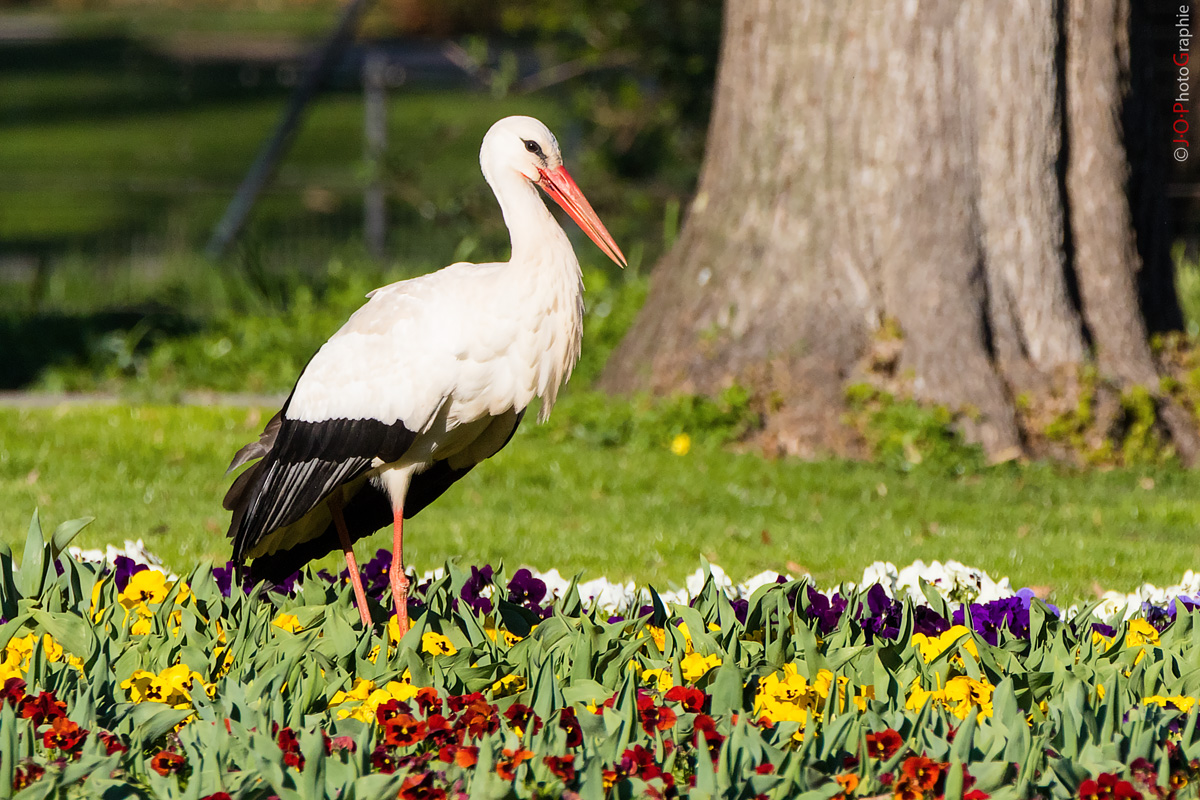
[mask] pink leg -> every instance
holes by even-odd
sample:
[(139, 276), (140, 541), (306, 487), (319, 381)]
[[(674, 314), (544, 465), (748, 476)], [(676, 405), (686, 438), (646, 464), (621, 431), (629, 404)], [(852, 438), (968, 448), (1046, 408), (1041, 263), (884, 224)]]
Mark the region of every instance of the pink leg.
[(404, 570), (402, 542), (403, 534), (403, 509), (395, 509), (394, 514), (394, 532), (393, 555), (392, 563), (389, 575), (395, 606), (399, 634), (402, 638), (407, 633), (409, 626), (407, 603), (409, 583)]
[(369, 626), (371, 622), (367, 600), (359, 569), (357, 565), (347, 527), (342, 512), (342, 501), (340, 490), (336, 490), (330, 497), (328, 501), (334, 523), (344, 554), (347, 565), (351, 583), (353, 587), (361, 620), (364, 626)]

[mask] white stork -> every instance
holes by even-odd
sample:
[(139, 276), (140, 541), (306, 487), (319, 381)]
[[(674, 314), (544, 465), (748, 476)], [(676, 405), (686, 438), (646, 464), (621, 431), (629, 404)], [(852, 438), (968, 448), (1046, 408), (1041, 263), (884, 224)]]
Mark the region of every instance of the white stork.
[(583, 314), (581, 269), (568, 239), (537, 193), (538, 186), (557, 202), (610, 258), (623, 267), (626, 259), (564, 167), (555, 137), (539, 120), (516, 115), (495, 122), (484, 138), (479, 157), (483, 173), (495, 194), (511, 237), (511, 261), (481, 264), (457, 263), (433, 273), (380, 288), (318, 351), (300, 375), (287, 401), (258, 438), (236, 453), (229, 470), (259, 459), (235, 479), (223, 503), (233, 514), (229, 530), (235, 562), (252, 559), (252, 576), (276, 581), (339, 546), (344, 552), (362, 621), (370, 624), (366, 597), (351, 545), (391, 522), (394, 527), (393, 561), (389, 577), (401, 634), (408, 630), (407, 589), (402, 547), (403, 521), (419, 512), (475, 466), (507, 445), (531, 400), (541, 398), (539, 422), (545, 419), (580, 353)]

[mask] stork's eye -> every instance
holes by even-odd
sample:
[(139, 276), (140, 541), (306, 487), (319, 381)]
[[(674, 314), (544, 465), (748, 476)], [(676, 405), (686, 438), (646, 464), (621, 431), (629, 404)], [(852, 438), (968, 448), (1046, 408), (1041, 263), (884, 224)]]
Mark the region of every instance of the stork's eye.
[(540, 157), (543, 155), (540, 145), (536, 141), (528, 140), (523, 140), (527, 151)]

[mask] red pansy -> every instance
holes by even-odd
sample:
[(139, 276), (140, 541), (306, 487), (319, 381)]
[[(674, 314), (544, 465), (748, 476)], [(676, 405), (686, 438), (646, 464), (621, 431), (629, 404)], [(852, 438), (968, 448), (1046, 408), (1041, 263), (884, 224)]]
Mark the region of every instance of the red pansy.
[(426, 734), (426, 722), (417, 719), (407, 714), (399, 714), (386, 719), (382, 725), (384, 745), (406, 747), (417, 743), (423, 740)]
[(513, 750), (505, 748), (502, 752), (502, 757), (496, 763), (496, 773), (502, 780), (511, 781), (515, 779), (516, 769), (525, 761), (534, 757), (533, 752), (526, 749), (520, 748)]
[(574, 765), (575, 756), (572, 754), (568, 754), (561, 756), (548, 756), (544, 758), (544, 762), (553, 774), (565, 783), (569, 783), (575, 779), (576, 773)]
[(181, 772), (186, 767), (186, 761), (183, 755), (163, 750), (152, 757), (150, 764), (151, 769), (164, 777), (168, 775)]
[(868, 734), (866, 740), (868, 756), (873, 758), (885, 760), (890, 758), (898, 752), (903, 743), (901, 735), (893, 729), (888, 728), (881, 732)]
[(674, 686), (665, 693), (664, 699), (669, 702), (678, 702), (689, 712), (700, 713), (703, 709), (706, 697), (702, 691), (694, 687), (686, 686)]
[(43, 744), (48, 749), (58, 749), (68, 752), (72, 751), (81, 746), (86, 739), (88, 732), (77, 724), (63, 717), (54, 718), (50, 728), (43, 733)]
[(904, 776), (910, 778), (921, 790), (929, 790), (934, 788), (941, 774), (944, 765), (923, 755), (909, 757), (903, 762), (902, 769)]

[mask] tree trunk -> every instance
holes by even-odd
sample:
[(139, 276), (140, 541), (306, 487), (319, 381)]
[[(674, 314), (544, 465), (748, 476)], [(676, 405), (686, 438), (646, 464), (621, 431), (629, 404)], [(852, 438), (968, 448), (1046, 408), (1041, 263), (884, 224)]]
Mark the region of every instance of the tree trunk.
[[(1125, 186), (1128, 176), (1119, 118), (1128, 62), (1128, 0), (999, 3), (955, 0), (732, 0), (726, 4), (724, 37), (706, 158), (681, 238), (654, 272), (647, 304), (609, 364), (600, 384), (610, 391), (715, 392), (736, 380), (773, 399), (764, 442), (787, 453), (856, 452), (856, 440), (841, 423), (844, 385), (885, 372), (888, 384), (916, 398), (958, 409), (961, 428), (997, 459), (1028, 448), (1013, 400), (1018, 394), (1049, 392), (1095, 351), (1100, 370), (1119, 387), (1158, 381), (1138, 297), (1139, 258)], [(1164, 416), (1185, 458), (1196, 439), (1191, 421), (1163, 404)], [(886, 344), (897, 329), (900, 344)]]

